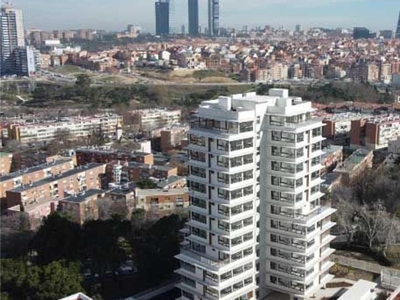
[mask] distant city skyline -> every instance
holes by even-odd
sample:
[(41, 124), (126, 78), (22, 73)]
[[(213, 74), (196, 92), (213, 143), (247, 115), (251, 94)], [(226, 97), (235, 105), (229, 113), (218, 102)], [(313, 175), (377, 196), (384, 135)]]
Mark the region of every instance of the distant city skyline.
[[(387, 29), (395, 30), (400, 8), (397, 0), (323, 0), (304, 0), (300, 2), (295, 0), (251, 0), (244, 3), (240, 0), (221, 0), (221, 27), (231, 27), (240, 28), (245, 25), (250, 27), (269, 25), (276, 27), (281, 26), (293, 30), (296, 24), (301, 24), (302, 28), (319, 27), (324, 27), (328, 28), (365, 26), (372, 31)], [(13, 5), (24, 12), (25, 28), (37, 28), (42, 30), (87, 28), (111, 30), (124, 30), (127, 24), (139, 24), (145, 32), (154, 32), (155, 28), (154, 4), (156, 0), (118, 0), (118, 6), (115, 1), (103, 0), (68, 0), (64, 1), (44, 0), (14, 0)], [(178, 32), (183, 24), (188, 29), (187, 6), (187, 0), (173, 0), (174, 4), (172, 8), (174, 14), (171, 19), (171, 26)], [(202, 28), (207, 27), (207, 16), (208, 12), (206, 0), (199, 0), (200, 24)]]

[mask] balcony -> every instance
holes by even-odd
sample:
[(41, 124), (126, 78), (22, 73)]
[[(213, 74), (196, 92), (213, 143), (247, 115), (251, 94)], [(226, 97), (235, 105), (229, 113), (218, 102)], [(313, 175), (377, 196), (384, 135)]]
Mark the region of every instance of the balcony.
[(327, 216), (328, 216), (334, 212), (334, 210), (329, 207), (320, 207), (306, 215), (304, 214), (297, 213), (293, 210), (289, 210), (287, 211), (283, 210), (279, 210), (279, 208), (277, 208), (277, 210), (271, 212), (272, 215), (281, 216), (292, 221), (293, 219), (300, 222), (300, 223), (305, 224), (314, 219), (315, 217), (315, 222), (322, 219)]
[(219, 268), (224, 266), (230, 263), (230, 262), (229, 258), (224, 260), (220, 260), (220, 261), (208, 257), (204, 254), (200, 254), (196, 252), (188, 247), (183, 246), (180, 250), (180, 254), (184, 255), (195, 261), (204, 265), (206, 265), (210, 266), (214, 268)]
[(323, 118), (308, 118), (304, 120), (300, 120), (297, 122), (275, 121), (270, 121), (268, 125), (272, 127), (276, 128), (280, 130), (295, 131), (295, 132), (308, 126), (319, 125), (319, 123), (322, 123)]

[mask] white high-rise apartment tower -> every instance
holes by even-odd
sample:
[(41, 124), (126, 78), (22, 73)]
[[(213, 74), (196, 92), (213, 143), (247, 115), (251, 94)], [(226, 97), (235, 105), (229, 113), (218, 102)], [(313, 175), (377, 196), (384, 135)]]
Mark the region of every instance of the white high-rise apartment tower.
[(15, 72), (15, 64), (14, 60), (13, 55), (14, 50), (20, 47), (25, 47), (24, 31), (23, 22), (22, 11), (14, 8), (10, 4), (6, 4), (2, 6), (1, 5), (0, 16), (0, 74), (3, 75), (8, 73), (13, 75)]
[(272, 291), (278, 291), (290, 295), (291, 299), (304, 299), (312, 295), (333, 277), (327, 271), (332, 265), (328, 257), (333, 251), (328, 244), (334, 239), (328, 232), (335, 224), (329, 220), (334, 209), (320, 206), (320, 198), (324, 195), (320, 192), (321, 144), (323, 139), (321, 135), (322, 121), (311, 118), (312, 107), (310, 102), (305, 102), (296, 97), (289, 97), (287, 89), (271, 89), (268, 96), (258, 96), (254, 93), (241, 94), (203, 102), (199, 107), (197, 118), (190, 128), (189, 161), (190, 175), (188, 179), (191, 200), (189, 221), (185, 229), (186, 235), (178, 258), (182, 266), (176, 272), (182, 276), (178, 287), (182, 290), (181, 299), (187, 300), (212, 299), (247, 300), (264, 298)]

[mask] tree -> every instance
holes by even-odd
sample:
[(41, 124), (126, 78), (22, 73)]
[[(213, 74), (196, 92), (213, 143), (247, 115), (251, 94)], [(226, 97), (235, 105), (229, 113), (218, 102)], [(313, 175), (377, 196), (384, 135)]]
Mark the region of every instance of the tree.
[(37, 257), (39, 263), (46, 264), (52, 262), (52, 261), (64, 259), (68, 261), (72, 261), (79, 260), (82, 255), (82, 245), (83, 245), (81, 229), (79, 225), (73, 222), (57, 213), (52, 213), (47, 217), (32, 241), (32, 249), (36, 251), (38, 256)]
[(2, 293), (8, 294), (11, 299), (27, 299), (48, 300), (59, 299), (64, 297), (84, 290), (81, 285), (82, 279), (79, 270), (79, 265), (75, 263), (68, 264), (63, 261), (55, 261), (50, 264), (42, 266), (32, 265), (23, 260), (1, 259), (1, 271)]
[(159, 283), (172, 276), (174, 271), (177, 267), (177, 260), (173, 257), (179, 253), (179, 242), (180, 244), (179, 230), (184, 226), (184, 220), (176, 215), (169, 216), (159, 220), (145, 232), (143, 232), (141, 239), (136, 239), (134, 242), (134, 250), (136, 263), (143, 283), (148, 285), (151, 281), (152, 285)]
[(81, 89), (89, 89), (91, 84), (91, 79), (89, 75), (85, 74), (79, 74), (75, 83), (76, 86)]
[(150, 179), (143, 179), (137, 182), (137, 187), (139, 187), (141, 189), (153, 189), (157, 188), (157, 184), (155, 183)]
[(125, 239), (130, 234), (130, 226), (129, 222), (125, 221), (118, 217), (113, 217), (112, 219), (104, 220), (93, 220), (84, 224), (84, 239), (85, 243), (84, 247), (86, 256), (91, 259), (91, 268), (92, 274), (99, 274), (100, 281), (104, 280), (105, 273), (112, 270), (114, 274), (124, 260), (125, 261), (127, 257)]

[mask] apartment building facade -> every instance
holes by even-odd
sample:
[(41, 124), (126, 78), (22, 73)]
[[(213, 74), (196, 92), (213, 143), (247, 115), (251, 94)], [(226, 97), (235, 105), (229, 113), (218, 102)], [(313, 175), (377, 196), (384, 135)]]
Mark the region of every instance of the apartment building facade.
[(97, 189), (89, 189), (89, 190), (73, 195), (67, 197), (59, 201), (59, 207), (61, 211), (71, 217), (71, 220), (81, 225), (90, 220), (97, 220), (99, 217), (99, 211), (97, 202), (99, 198), (104, 197), (105, 191)]
[(187, 188), (180, 188), (176, 189), (137, 189), (136, 192), (135, 203), (134, 205), (135, 209), (144, 209), (146, 212), (146, 217), (151, 220), (156, 220), (163, 217), (171, 214), (178, 211), (181, 211), (189, 206), (189, 194)]
[(156, 128), (165, 127), (169, 127), (177, 123), (180, 123), (181, 119), (181, 114), (182, 114), (181, 110), (176, 110), (154, 109), (145, 109), (143, 110), (137, 110), (132, 112), (133, 116), (135, 117), (136, 123), (141, 128), (139, 129), (145, 132), (148, 132)]
[(13, 157), (13, 154), (11, 153), (0, 152), (0, 176), (9, 174), (11, 170), (11, 166)]
[(25, 144), (39, 142), (47, 142), (54, 139), (62, 139), (65, 134), (70, 138), (76, 139), (81, 138), (86, 138), (95, 134), (101, 134), (105, 136), (113, 136), (117, 138), (121, 133), (122, 117), (118, 115), (105, 114), (107, 115), (97, 115), (89, 117), (72, 118), (65, 120), (47, 122), (27, 123), (14, 123), (8, 125), (8, 133), (9, 139), (13, 139)]
[(67, 158), (64, 158), (43, 164), (30, 168), (11, 173), (0, 177), (0, 198), (3, 204), (5, 202), (6, 192), (20, 187), (24, 187), (36, 182), (44, 179), (53, 177), (71, 170), (75, 167), (72, 160)]
[(15, 188), (6, 191), (7, 207), (10, 207), (22, 204), (23, 205), (46, 202), (50, 199), (62, 199), (68, 196), (76, 194), (91, 189), (97, 189), (101, 187), (101, 184), (99, 179), (100, 175), (105, 173), (105, 164), (92, 163), (73, 169), (69, 170), (59, 174), (50, 176), (38, 181), (32, 182), (26, 185), (21, 185)]
[(400, 117), (395, 115), (390, 116), (380, 116), (369, 118), (363, 118), (359, 120), (352, 121), (351, 129), (351, 133), (350, 146), (355, 149), (362, 147), (366, 147), (367, 149), (374, 150), (385, 148), (389, 146), (389, 142), (395, 140), (400, 137)]
[(106, 163), (114, 161), (118, 161), (125, 162), (125, 161), (146, 164), (154, 164), (154, 155), (151, 153), (140, 152), (120, 151), (108, 148), (103, 147), (99, 148), (89, 147), (91, 148), (78, 148), (75, 152), (78, 165), (84, 165), (88, 163), (94, 162), (101, 163)]
[(279, 291), (290, 295), (291, 299), (306, 299), (332, 278), (327, 271), (332, 264), (327, 257), (334, 251), (329, 248), (329, 243), (333, 238), (328, 231), (334, 224), (329, 220), (334, 209), (321, 207), (319, 201), (323, 195), (320, 191), (321, 147), (322, 121), (311, 119), (312, 104), (289, 96), (287, 90), (271, 89), (268, 96), (257, 96), (253, 93), (220, 98), (216, 100), (205, 101), (199, 106), (197, 120), (192, 124), (189, 139), (189, 172), (188, 183), (190, 199), (188, 230), (179, 255), (180, 267), (176, 272), (181, 275), (180, 287), (182, 299), (261, 299), (272, 291)]

